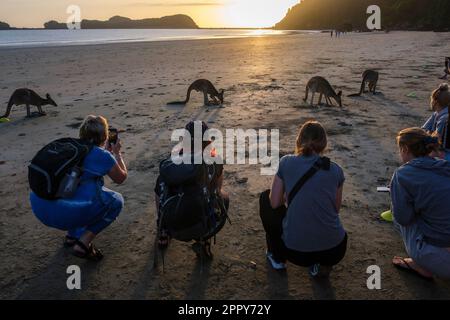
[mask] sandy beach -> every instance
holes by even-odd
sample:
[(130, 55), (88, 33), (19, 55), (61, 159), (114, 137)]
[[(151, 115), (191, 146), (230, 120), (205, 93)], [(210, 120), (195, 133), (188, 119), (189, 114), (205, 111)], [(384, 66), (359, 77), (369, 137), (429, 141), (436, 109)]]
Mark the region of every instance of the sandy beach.
[[(12, 91), (26, 86), (45, 96), (48, 91), (60, 106), (45, 107), (47, 117), (25, 119), (25, 107), (15, 107), (8, 123), (1, 123), (0, 186), (0, 299), (335, 299), (450, 299), (450, 283), (440, 280), (430, 283), (391, 266), (392, 256), (406, 254), (400, 238), (391, 224), (380, 220), (380, 213), (389, 209), (389, 194), (375, 192), (377, 187), (387, 185), (399, 162), (395, 141), (396, 132), (404, 128), (422, 125), (431, 113), (428, 106), (430, 93), (441, 81), (443, 58), (449, 54), (450, 33), (392, 32), (388, 34), (349, 34), (339, 39), (330, 39), (330, 34), (298, 34), (268, 37), (120, 44), (87, 46), (0, 50), (0, 105), (2, 114)], [(258, 214), (258, 194), (271, 186), (271, 177), (260, 176), (260, 166), (225, 165), (225, 188), (231, 195), (230, 215), (232, 222), (218, 235), (212, 263), (202, 268), (188, 244), (173, 241), (166, 256), (165, 269), (153, 269), (153, 244), (155, 233), (154, 185), (160, 161), (169, 155), (172, 145), (169, 134), (194, 119), (203, 120), (216, 129), (280, 129), (282, 154), (292, 153), (298, 128), (305, 120), (318, 119), (328, 130), (330, 143), (327, 155), (344, 168), (346, 178), (342, 219), (349, 236), (348, 255), (335, 269), (329, 281), (310, 280), (307, 270), (289, 264), (287, 273), (276, 273), (269, 268), (265, 258), (265, 235)], [(106, 185), (123, 194), (126, 202), (124, 211), (116, 222), (96, 239), (96, 245), (103, 250), (106, 259), (98, 264), (77, 259), (61, 246), (64, 233), (44, 227), (34, 216), (30, 208), (26, 165), (40, 148), (54, 139), (78, 134), (77, 129), (87, 114), (100, 114), (108, 118), (112, 125), (127, 130), (122, 136), (124, 157), (129, 168), (129, 178), (123, 186)], [(325, 76), (336, 89), (344, 91), (343, 108), (325, 106), (313, 108), (303, 102), (306, 82), (314, 75)], [(187, 106), (166, 106), (167, 102), (184, 98), (189, 84), (197, 78), (206, 78), (226, 91), (224, 108), (202, 106), (204, 98), (197, 93)], [(345, 96), (358, 92), (362, 73), (367, 67), (380, 71), (379, 95), (350, 98)], [(82, 291), (69, 291), (66, 287), (66, 268), (74, 263), (82, 268)], [(376, 264), (382, 269), (382, 290), (368, 290), (366, 268)]]

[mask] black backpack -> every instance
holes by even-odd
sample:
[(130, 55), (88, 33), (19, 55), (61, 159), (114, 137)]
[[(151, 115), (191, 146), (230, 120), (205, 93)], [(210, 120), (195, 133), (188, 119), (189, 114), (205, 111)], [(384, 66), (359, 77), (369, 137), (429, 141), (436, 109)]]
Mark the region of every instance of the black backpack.
[(214, 165), (209, 166), (205, 164), (199, 165), (189, 165), (185, 164), (179, 165), (174, 164), (171, 159), (163, 161), (160, 165), (160, 183), (159, 187), (161, 191), (159, 213), (158, 233), (163, 229), (169, 232), (171, 238), (184, 242), (188, 242), (193, 240), (200, 241), (205, 241), (210, 239), (216, 235), (224, 226), (228, 218), (223, 199), (210, 187), (214, 174)]
[(82, 171), (82, 165), (85, 158), (92, 149), (93, 145), (87, 142), (78, 139), (68, 138), (63, 138), (52, 142), (47, 145), (38, 152), (32, 160), (29, 166), (28, 179), (31, 190), (39, 197), (48, 200), (56, 200), (62, 198), (69, 198), (73, 196), (79, 184)]

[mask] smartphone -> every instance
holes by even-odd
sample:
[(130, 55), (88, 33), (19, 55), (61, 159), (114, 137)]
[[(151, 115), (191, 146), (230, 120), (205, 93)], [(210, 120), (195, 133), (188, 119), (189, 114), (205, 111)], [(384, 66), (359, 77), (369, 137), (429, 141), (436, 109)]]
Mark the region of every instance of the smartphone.
[(113, 128), (109, 128), (109, 143), (112, 144), (116, 144), (118, 140), (119, 136), (119, 131), (117, 129)]

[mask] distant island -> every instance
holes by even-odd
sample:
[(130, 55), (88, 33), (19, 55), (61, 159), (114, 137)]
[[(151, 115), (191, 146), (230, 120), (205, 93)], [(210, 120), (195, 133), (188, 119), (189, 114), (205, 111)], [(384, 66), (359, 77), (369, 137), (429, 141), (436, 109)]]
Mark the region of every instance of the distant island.
[(7, 30), (11, 29), (9, 24), (8, 24), (4, 22), (0, 21), (0, 30)]
[(287, 30), (324, 30), (335, 29), (343, 31), (360, 30), (367, 30), (366, 23), (368, 16), (365, 12), (370, 5), (378, 5), (381, 9), (383, 29), (392, 30), (444, 31), (450, 31), (450, 1), (446, 0), (304, 0), (290, 9), (284, 19), (275, 25), (274, 29)]
[[(115, 16), (106, 21), (94, 20), (81, 20), (81, 29), (198, 29), (199, 27), (192, 18), (186, 15), (183, 15), (175, 15), (158, 18), (153, 18), (137, 20), (133, 20), (127, 17)], [(52, 20), (44, 24), (45, 29), (67, 29), (66, 23), (62, 23)]]

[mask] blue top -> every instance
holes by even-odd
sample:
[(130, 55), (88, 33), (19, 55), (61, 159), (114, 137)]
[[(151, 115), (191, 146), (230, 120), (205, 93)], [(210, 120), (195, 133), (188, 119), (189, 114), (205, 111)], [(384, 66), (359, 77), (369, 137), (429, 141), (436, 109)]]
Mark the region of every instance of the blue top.
[(446, 145), (446, 133), (448, 118), (448, 109), (447, 107), (445, 108), (439, 112), (434, 112), (433, 114), (427, 121), (423, 126), (422, 129), (423, 129), (432, 133), (437, 132), (439, 136), (442, 141), (444, 146)]
[[(345, 231), (340, 220), (336, 205), (336, 197), (338, 189), (342, 186), (345, 180), (343, 170), (336, 164), (332, 162), (330, 171), (320, 170), (309, 180), (306, 183), (295, 197), (289, 207), (285, 218), (283, 222), (283, 239), (285, 244), (289, 249), (304, 252), (315, 252), (331, 249), (339, 245), (343, 240), (345, 236)], [(277, 174), (279, 178), (283, 180), (286, 194), (289, 194), (299, 180), (314, 164), (319, 158), (319, 156), (312, 156), (308, 157), (302, 156), (288, 155), (281, 159)]]
[(400, 167), (394, 174), (391, 183), (391, 193), (393, 213), (396, 221), (403, 226), (408, 226), (417, 223), (420, 231), (425, 235), (425, 240), (432, 245), (446, 248), (450, 246), (450, 162), (443, 160), (439, 160), (429, 157), (421, 157), (413, 160)]
[(117, 163), (117, 162), (113, 155), (108, 151), (102, 148), (95, 146), (86, 157), (83, 163), (83, 173), (81, 177), (81, 182), (73, 198), (69, 199), (62, 199), (54, 201), (50, 201), (40, 198), (33, 193), (31, 193), (31, 199), (33, 211), (41, 211), (52, 210), (56, 207), (63, 207), (69, 204), (73, 205), (78, 202), (79, 208), (89, 206), (95, 203), (97, 199), (102, 201), (105, 205), (111, 200), (103, 195), (101, 191), (104, 184), (103, 177), (108, 174)]

